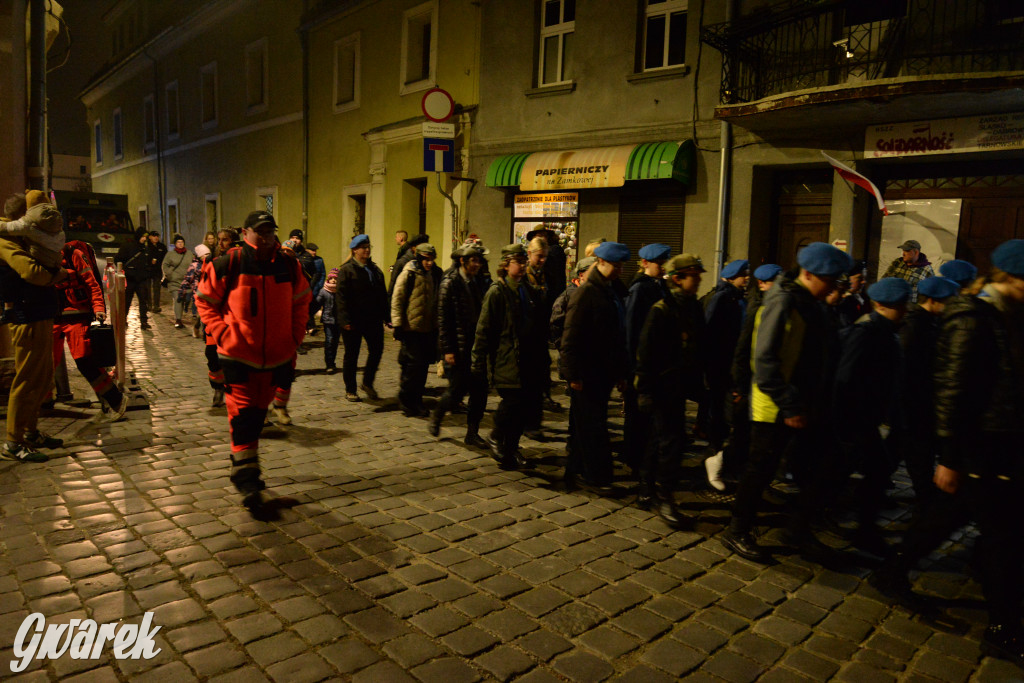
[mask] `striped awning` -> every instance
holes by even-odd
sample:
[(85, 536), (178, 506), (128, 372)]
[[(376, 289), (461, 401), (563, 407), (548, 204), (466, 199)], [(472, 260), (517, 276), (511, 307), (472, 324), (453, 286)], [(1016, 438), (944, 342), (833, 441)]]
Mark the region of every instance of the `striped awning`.
[[(691, 182), (695, 156), (695, 146), (691, 139), (680, 142), (668, 141), (643, 143), (629, 146), (609, 147), (513, 154), (502, 156), (492, 162), (487, 172), (486, 185), (492, 187), (518, 187), (524, 190), (553, 189), (565, 190), (577, 188), (606, 187), (621, 186), (625, 181), (671, 179), (687, 185)], [(524, 167), (528, 169), (527, 177), (523, 177)]]

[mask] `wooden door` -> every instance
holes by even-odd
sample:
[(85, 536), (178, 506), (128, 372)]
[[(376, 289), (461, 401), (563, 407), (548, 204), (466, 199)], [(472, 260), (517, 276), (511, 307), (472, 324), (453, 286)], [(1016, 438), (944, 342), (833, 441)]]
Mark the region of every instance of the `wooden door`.
[(1024, 238), (1024, 198), (1014, 197), (1002, 197), (1000, 198), (965, 198), (962, 204), (956, 254), (957, 258), (969, 261), (978, 267), (980, 273), (986, 273), (991, 265), (990, 256), (993, 249), (1007, 240), (1017, 238)]
[(801, 248), (815, 241), (828, 242), (829, 229), (831, 214), (831, 194), (816, 193), (780, 195), (778, 205), (778, 242), (777, 263), (786, 269), (796, 266), (796, 255)]

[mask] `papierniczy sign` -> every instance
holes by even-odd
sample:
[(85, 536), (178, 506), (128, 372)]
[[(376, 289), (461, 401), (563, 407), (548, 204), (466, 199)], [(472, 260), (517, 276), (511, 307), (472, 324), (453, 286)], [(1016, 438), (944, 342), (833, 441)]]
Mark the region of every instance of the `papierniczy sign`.
[(865, 136), (865, 158), (877, 158), (914, 156), (999, 150), (1024, 149), (1024, 112), (880, 125), (868, 127)]
[(33, 659), (46, 659), (55, 660), (67, 654), (73, 659), (99, 659), (105, 647), (111, 647), (115, 659), (151, 659), (161, 652), (153, 639), (162, 626), (152, 627), (153, 612), (147, 612), (140, 624), (98, 624), (92, 619), (71, 619), (67, 624), (46, 624), (46, 618), (40, 613), (34, 613), (25, 618), (17, 632), (13, 646), (14, 655), (19, 659), (10, 661), (10, 670), (15, 673), (24, 671)]
[(605, 187), (619, 187), (624, 184), (627, 163), (635, 145), (618, 146), (532, 153), (525, 161), (521, 173), (520, 189), (526, 191), (535, 190), (550, 191)]

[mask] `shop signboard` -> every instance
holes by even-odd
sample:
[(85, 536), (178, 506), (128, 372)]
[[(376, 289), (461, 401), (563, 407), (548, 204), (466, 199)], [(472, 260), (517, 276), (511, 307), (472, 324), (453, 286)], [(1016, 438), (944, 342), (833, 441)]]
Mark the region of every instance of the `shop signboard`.
[(1024, 149), (1024, 112), (878, 125), (867, 127), (865, 137), (865, 159), (879, 158)]
[(520, 189), (526, 191), (551, 191), (609, 187), (620, 187), (624, 185), (627, 163), (636, 145), (619, 145), (621, 146), (540, 152), (533, 153), (524, 162), (520, 179)]
[(566, 255), (567, 273), (572, 273), (577, 260), (579, 205), (579, 192), (552, 192), (548, 193), (518, 194), (514, 196), (513, 209), (512, 243), (527, 244), (527, 233), (540, 229), (551, 229), (555, 234), (559, 243)]

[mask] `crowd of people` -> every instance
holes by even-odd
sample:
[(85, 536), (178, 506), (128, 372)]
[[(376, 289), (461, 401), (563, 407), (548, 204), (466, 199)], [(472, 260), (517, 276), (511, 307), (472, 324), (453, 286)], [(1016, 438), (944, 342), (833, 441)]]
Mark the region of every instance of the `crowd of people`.
[[(493, 255), (477, 238), (463, 243), (443, 270), (426, 235), (395, 234), (400, 253), (388, 275), (372, 260), (369, 236), (355, 235), (344, 263), (329, 270), (299, 229), (281, 243), (273, 215), (253, 211), (239, 234), (229, 228), (210, 234), (191, 253), (177, 234), (171, 250), (160, 251), (159, 235), (142, 230), (122, 252), (128, 300), (138, 297), (140, 326), (148, 329), (147, 311), (159, 306), (160, 285), (172, 291), (176, 328), (194, 305), (197, 335), (204, 338), (214, 405), (227, 407), (231, 442), (231, 479), (255, 519), (273, 519), (276, 507), (265, 495), (258, 453), (260, 434), (271, 412), (279, 425), (292, 423), (288, 410), (297, 359), (307, 335), (323, 327), (325, 372), (335, 374), (339, 347), (346, 400), (380, 400), (375, 384), (388, 329), (400, 344), (398, 406), (409, 418), (426, 418), (426, 431), (438, 437), (448, 413), (466, 411), (465, 446), (488, 451), (503, 470), (532, 467), (519, 445), (523, 437), (547, 441), (543, 411), (564, 409), (552, 396), (560, 383), (569, 398), (564, 486), (619, 496), (608, 414), (622, 414), (624, 436), (618, 456), (639, 482), (638, 503), (678, 530), (693, 524), (676, 499), (686, 474), (697, 471), (711, 489), (733, 493), (730, 523), (720, 538), (726, 549), (757, 563), (771, 558), (754, 533), (764, 493), (779, 476), (797, 485), (781, 541), (814, 560), (835, 552), (817, 537), (822, 530), (841, 532), (860, 550), (890, 560), (870, 580), (880, 591), (919, 609), (929, 608), (906, 578), (916, 562), (967, 521), (978, 524), (982, 582), (991, 617), (983, 645), (994, 653), (1022, 662), (1020, 577), (1024, 548), (1014, 530), (1024, 489), (1024, 330), (1024, 240), (1009, 240), (991, 252), (991, 271), (982, 275), (966, 261), (944, 262), (936, 275), (917, 241), (907, 240), (879, 280), (869, 285), (867, 264), (826, 243), (804, 246), (793, 269), (737, 259), (723, 266), (718, 283), (700, 298), (706, 270), (701, 257), (652, 243), (639, 250), (639, 270), (628, 286), (620, 277), (632, 254), (621, 242), (594, 241), (566, 279), (566, 257), (553, 233), (542, 228)], [(0, 231), (0, 277), (19, 370), (10, 398), (4, 458), (45, 461), (39, 450), (61, 445), (36, 429), (38, 407), (65, 339), (82, 374), (91, 382), (110, 420), (122, 417), (127, 399), (88, 354), (87, 323), (105, 314), (92, 254), (83, 242), (58, 245), (59, 221), (37, 195), (9, 201)], [(894, 472), (904, 463), (916, 495), (915, 519), (899, 544), (890, 546), (877, 523)], [(424, 401), (427, 374), (438, 362), (449, 385), (433, 406)], [(489, 433), (480, 433), (491, 389), (500, 397)], [(367, 349), (361, 380), (357, 365), (364, 341)], [(703, 467), (682, 467), (694, 457), (703, 457)], [(688, 401), (697, 405), (695, 420), (689, 420)]]

